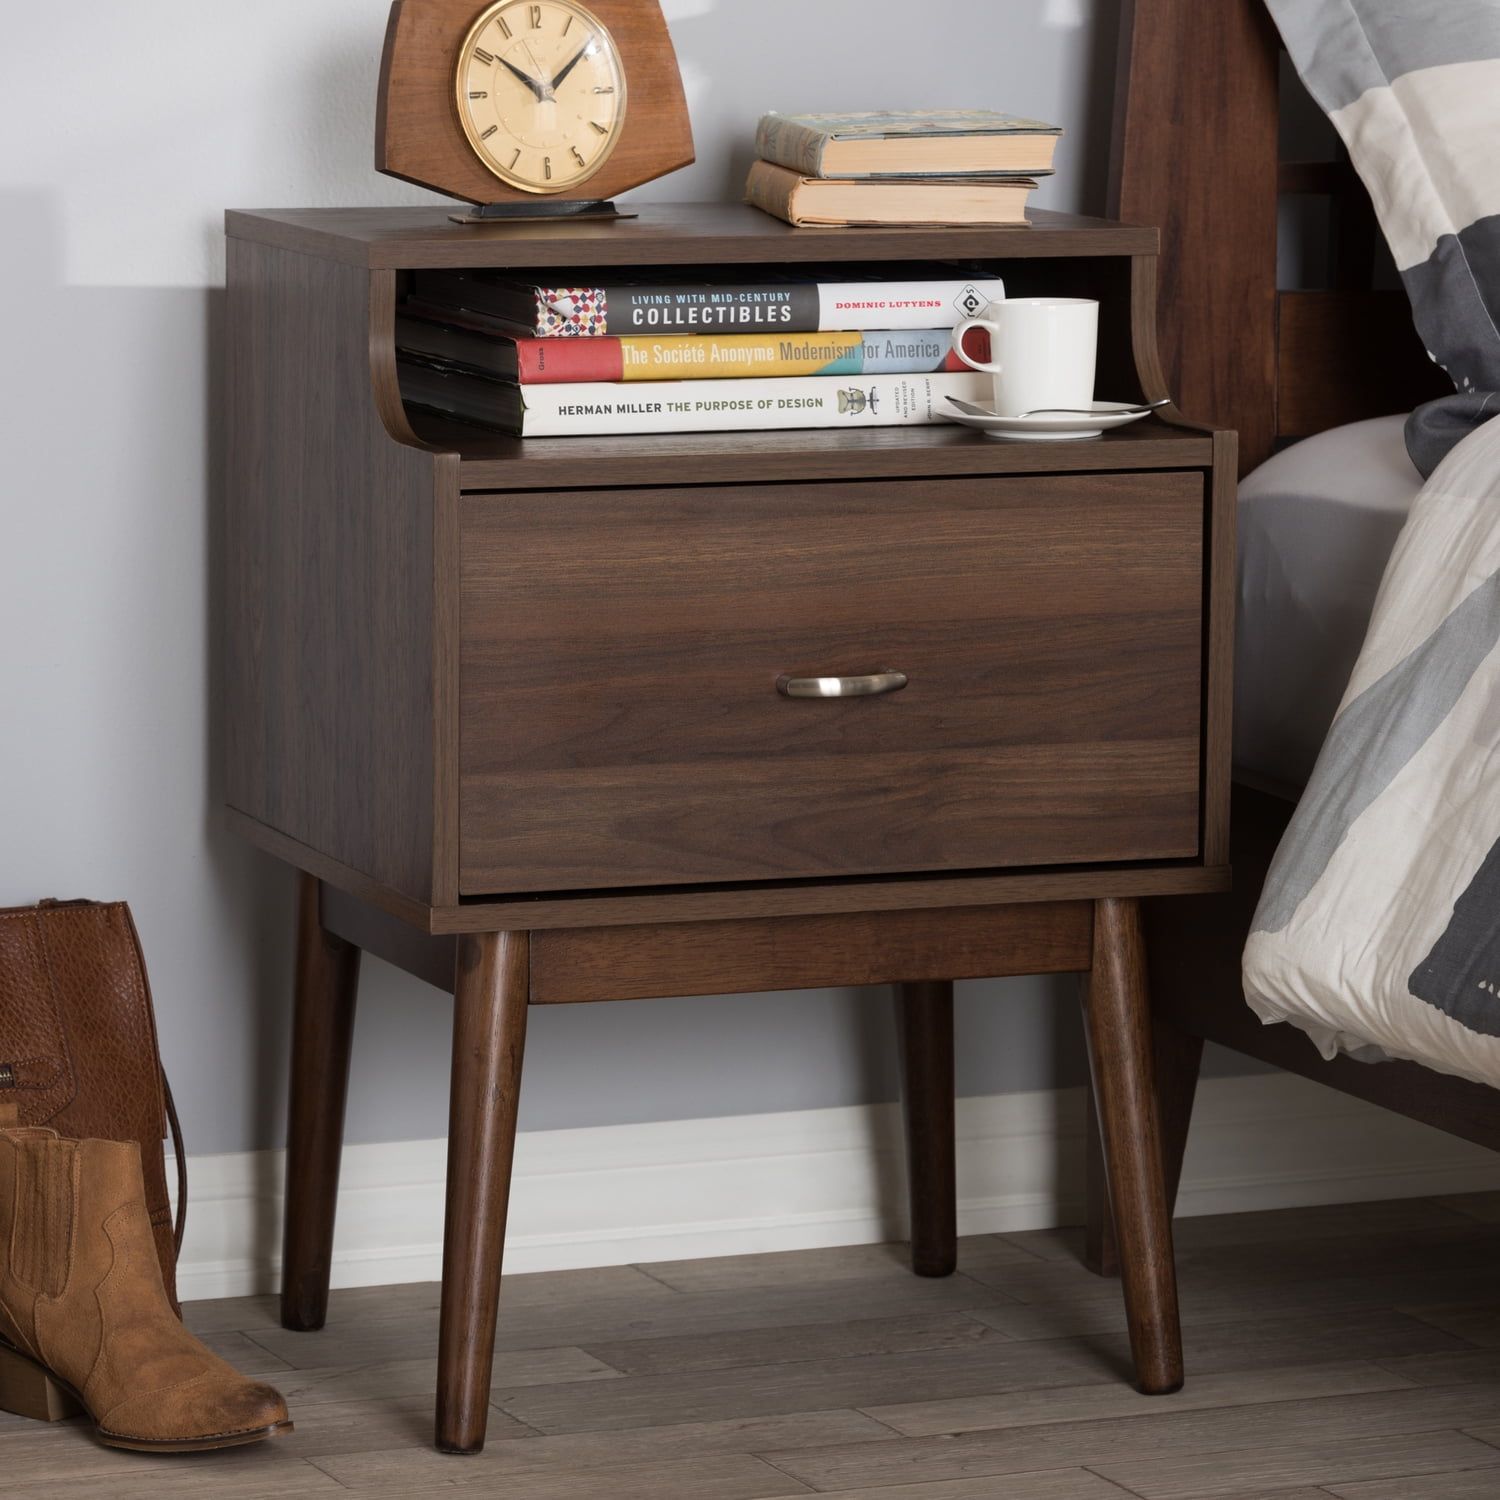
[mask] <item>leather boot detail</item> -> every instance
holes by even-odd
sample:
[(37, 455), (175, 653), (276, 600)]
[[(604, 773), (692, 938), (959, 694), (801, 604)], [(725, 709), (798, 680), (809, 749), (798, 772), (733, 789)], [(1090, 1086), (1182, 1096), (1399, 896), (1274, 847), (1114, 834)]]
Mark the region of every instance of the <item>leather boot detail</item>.
[(291, 1429), (284, 1401), (272, 1387), (246, 1379), (212, 1353), (178, 1321), (165, 1292), (146, 1203), (138, 1147), (134, 1142), (60, 1141), (49, 1132), (0, 1130), (0, 1342), (15, 1352), (4, 1357), (22, 1414), (33, 1415), (58, 1403), (38, 1396), (43, 1387), (24, 1379), (24, 1360), (85, 1408), (105, 1444), (151, 1451), (192, 1451), (249, 1443)]

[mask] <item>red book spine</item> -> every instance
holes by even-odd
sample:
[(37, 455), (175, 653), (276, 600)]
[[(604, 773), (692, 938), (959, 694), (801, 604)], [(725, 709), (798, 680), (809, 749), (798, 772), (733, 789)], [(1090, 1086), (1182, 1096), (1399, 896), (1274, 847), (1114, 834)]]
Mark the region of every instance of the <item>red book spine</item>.
[(596, 337), (592, 338), (520, 338), (516, 340), (518, 379), (521, 384), (579, 383), (584, 382), (617, 382), (623, 379), (623, 358), (621, 340), (617, 337)]

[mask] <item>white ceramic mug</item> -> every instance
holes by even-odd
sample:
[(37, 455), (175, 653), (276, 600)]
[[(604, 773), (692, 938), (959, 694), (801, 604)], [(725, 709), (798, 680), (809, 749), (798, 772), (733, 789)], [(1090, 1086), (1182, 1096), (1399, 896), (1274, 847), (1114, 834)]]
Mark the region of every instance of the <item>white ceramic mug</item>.
[[(1016, 416), (1039, 408), (1085, 407), (1093, 400), (1097, 342), (1098, 302), (1090, 299), (1059, 297), (1019, 297), (991, 302), (980, 317), (963, 320), (951, 332), (953, 348), (965, 365), (993, 377), (993, 410), (999, 416)], [(962, 346), (966, 332), (981, 327), (990, 333), (990, 362), (972, 360)]]

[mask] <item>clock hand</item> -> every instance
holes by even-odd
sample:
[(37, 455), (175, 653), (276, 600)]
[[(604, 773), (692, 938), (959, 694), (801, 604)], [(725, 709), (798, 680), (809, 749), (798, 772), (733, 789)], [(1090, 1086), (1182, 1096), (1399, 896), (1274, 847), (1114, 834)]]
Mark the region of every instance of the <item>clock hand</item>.
[[(535, 53), (532, 49), (528, 40), (523, 37), (521, 45), (527, 52), (533, 66), (539, 74), (545, 71)], [(540, 85), (541, 91), (538, 95), (539, 101), (544, 102), (554, 97), (555, 83), (550, 79)]]
[(542, 84), (517, 67), (504, 57), (495, 59), (507, 69), (521, 82), (528, 88), (539, 102), (546, 100), (551, 94), (550, 86)]
[(551, 86), (554, 91), (560, 86), (569, 74), (583, 58), (593, 50), (594, 42), (592, 37), (551, 80)]

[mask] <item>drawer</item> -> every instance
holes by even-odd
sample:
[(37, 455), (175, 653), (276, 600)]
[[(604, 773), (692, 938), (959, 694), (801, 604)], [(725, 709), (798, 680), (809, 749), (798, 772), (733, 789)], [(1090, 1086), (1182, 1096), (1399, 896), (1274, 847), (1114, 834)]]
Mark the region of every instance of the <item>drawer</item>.
[[(1190, 858), (1199, 852), (1204, 483), (1201, 473), (1132, 474), (468, 496), (461, 501), (460, 891), (478, 894)], [(778, 691), (782, 676), (904, 672), (908, 685), (884, 696), (803, 700)]]

